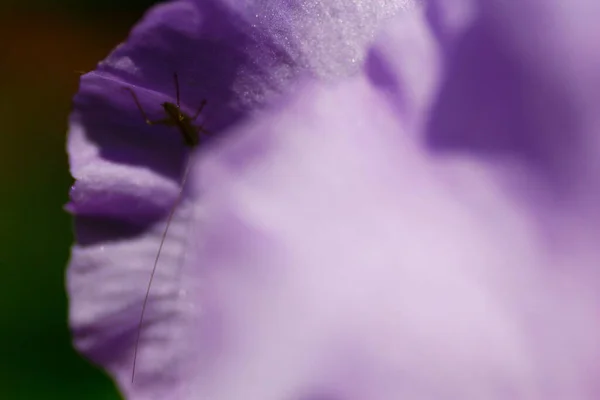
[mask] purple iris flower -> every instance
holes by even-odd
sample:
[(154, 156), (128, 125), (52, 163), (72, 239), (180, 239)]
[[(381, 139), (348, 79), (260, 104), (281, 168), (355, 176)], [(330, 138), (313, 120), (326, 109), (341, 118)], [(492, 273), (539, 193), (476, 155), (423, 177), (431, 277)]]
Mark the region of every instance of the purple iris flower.
[[(600, 398), (600, 115), (600, 3), (591, 1), (525, 0), (520, 1), (470, 0), (420, 2), (343, 0), (301, 1), (181, 0), (154, 7), (118, 48), (92, 72), (83, 76), (70, 121), (68, 150), (75, 183), (68, 208), (75, 216), (76, 238), (68, 271), (71, 324), (77, 349), (107, 369), (128, 399), (287, 400), (444, 400), (448, 399), (589, 400)], [(182, 107), (190, 116), (205, 98), (209, 102), (198, 122), (213, 134), (190, 152), (175, 127), (147, 126), (126, 87), (134, 91), (151, 119), (164, 118), (160, 103), (175, 101), (174, 72), (179, 78)], [(130, 380), (139, 317), (149, 276), (169, 212), (177, 198), (189, 155), (191, 171), (161, 254), (141, 335), (135, 382)]]

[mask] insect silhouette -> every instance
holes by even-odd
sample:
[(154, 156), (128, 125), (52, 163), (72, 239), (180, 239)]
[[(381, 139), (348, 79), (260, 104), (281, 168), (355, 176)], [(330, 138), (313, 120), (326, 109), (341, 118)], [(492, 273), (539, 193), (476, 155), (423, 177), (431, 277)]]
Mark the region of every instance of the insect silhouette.
[[(135, 92), (130, 87), (124, 87), (123, 89), (130, 92), (135, 103), (147, 125), (159, 125), (176, 127), (183, 138), (185, 144), (190, 150), (200, 145), (201, 134), (210, 134), (202, 125), (195, 125), (194, 123), (203, 110), (207, 103), (206, 99), (202, 101), (196, 113), (191, 116), (187, 115), (181, 108), (180, 103), (180, 93), (177, 73), (173, 75), (176, 92), (176, 103), (168, 102), (163, 102), (161, 105), (165, 114), (165, 118), (157, 120), (151, 120), (143, 109)], [(157, 267), (161, 252), (176, 208), (181, 200), (185, 184), (189, 173), (192, 158), (188, 155), (183, 175), (181, 180), (180, 191), (169, 213), (154, 262), (151, 274), (148, 283), (138, 325), (134, 351), (132, 371), (131, 379), (133, 384), (135, 375), (137, 356), (143, 322), (151, 287)]]

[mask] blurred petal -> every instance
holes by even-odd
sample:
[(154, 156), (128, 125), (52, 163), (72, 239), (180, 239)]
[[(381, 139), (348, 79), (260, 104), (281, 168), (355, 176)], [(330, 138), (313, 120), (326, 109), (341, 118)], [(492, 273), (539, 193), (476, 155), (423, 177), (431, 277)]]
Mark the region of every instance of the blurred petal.
[[(555, 144), (566, 138), (549, 133), (544, 117), (561, 122), (560, 107), (547, 109), (552, 113), (505, 117), (505, 109), (515, 113), (513, 87), (521, 82), (519, 73), (507, 74), (520, 59), (500, 57), (502, 49), (484, 31), (455, 38), (458, 50), (450, 49), (449, 69), (437, 77), (436, 53), (423, 22), (409, 17), (388, 30), (372, 50), (366, 67), (368, 83), (358, 80), (333, 89), (308, 91), (280, 114), (247, 128), (202, 163), (196, 183), (200, 186), (202, 210), (194, 234), (201, 245), (189, 254), (187, 268), (201, 271), (193, 303), (205, 306), (198, 318), (196, 385), (191, 392), (213, 399), (303, 399), (302, 393), (315, 393), (332, 399), (596, 399), (600, 392), (596, 383), (600, 365), (598, 275), (599, 252), (594, 248), (599, 236), (594, 209), (576, 207), (570, 200), (594, 194), (594, 186), (583, 192), (567, 190), (560, 178), (563, 162), (571, 157), (571, 149)], [(550, 82), (541, 82), (523, 94), (560, 96)], [(504, 72), (506, 92), (487, 75), (496, 68)], [(449, 118), (453, 100), (458, 125), (438, 123), (436, 118)], [(470, 114), (469, 106), (485, 108), (485, 115)], [(415, 74), (417, 59), (425, 61), (421, 75)], [(220, 321), (216, 334), (207, 321)], [(477, 85), (468, 86), (468, 76), (475, 78)], [(414, 43), (419, 50), (399, 44)], [(569, 106), (574, 98), (561, 98)]]
[[(591, 111), (592, 91), (579, 84), (570, 89), (569, 68), (548, 66), (548, 58), (520, 46), (519, 27), (527, 23), (509, 5), (492, 14), (496, 2), (464, 2), (457, 15), (449, 16), (445, 1), (431, 2), (426, 18), (416, 11), (398, 18), (371, 48), (363, 74), (331, 87), (309, 85), (267, 112), (222, 124), (232, 128), (197, 157), (189, 195), (177, 212), (154, 286), (138, 363), (140, 372), (133, 387), (129, 382), (133, 341), (143, 293), (163, 225), (155, 223), (175, 197), (184, 152), (165, 131), (121, 128), (131, 136), (112, 135), (75, 115), (70, 138), (73, 174), (87, 184), (72, 206), (85, 216), (77, 217), (78, 237), (69, 272), (72, 326), (80, 349), (115, 375), (130, 399), (293, 400), (333, 399), (338, 400), (445, 399), (590, 400), (598, 398), (599, 346), (598, 250), (597, 197), (593, 165), (597, 131)], [(532, 35), (544, 36), (546, 19), (531, 19)], [(130, 104), (114, 122), (133, 121), (137, 111)], [(173, 148), (161, 167), (155, 160), (161, 148)], [(90, 94), (105, 87), (88, 79)], [(523, 3), (529, 12), (542, 4), (532, 0)], [(592, 44), (564, 38), (565, 42), (594, 48)], [(127, 153), (139, 142), (150, 143), (137, 152)], [(127, 97), (116, 97), (113, 104), (125, 104)], [(583, 57), (585, 47), (570, 50)], [(152, 90), (143, 101), (151, 105)], [(577, 30), (563, 29), (565, 37)], [(115, 206), (125, 202), (125, 213)]]
[[(563, 2), (531, 0), (517, 3), (510, 2), (457, 0), (453, 1), (434, 1), (429, 4), (431, 20), (451, 20), (439, 16), (453, 4), (459, 5), (454, 10), (465, 8), (464, 16), (452, 29), (463, 32), (447, 48), (447, 70), (431, 115), (430, 127), (427, 137), (430, 146), (443, 152), (449, 151), (466, 153), (498, 163), (517, 163), (542, 175), (544, 180), (555, 192), (554, 207), (570, 202), (572, 207), (589, 207), (600, 200), (596, 177), (600, 169), (597, 156), (600, 149), (598, 141), (600, 96), (597, 88), (600, 82), (600, 30), (594, 22), (600, 8), (596, 2), (582, 1), (570, 2), (567, 8)], [(572, 196), (587, 196), (586, 200), (575, 200)], [(444, 24), (433, 22), (438, 25), (451, 26), (450, 21)]]
[(309, 89), (284, 111), (249, 126), (200, 162), (195, 182), (201, 196), (192, 233), (196, 246), (187, 253), (185, 268), (192, 278), (185, 280), (190, 303), (201, 307), (183, 341), (191, 345), (189, 398), (231, 399), (310, 399), (310, 392), (334, 399), (564, 399), (594, 399), (597, 393), (599, 317), (597, 288), (578, 273), (569, 274), (562, 268), (572, 262), (583, 266), (598, 264), (598, 252), (552, 250), (532, 215), (499, 182), (494, 170), (485, 164), (456, 159), (443, 159), (406, 133), (388, 97), (361, 79), (333, 89)]

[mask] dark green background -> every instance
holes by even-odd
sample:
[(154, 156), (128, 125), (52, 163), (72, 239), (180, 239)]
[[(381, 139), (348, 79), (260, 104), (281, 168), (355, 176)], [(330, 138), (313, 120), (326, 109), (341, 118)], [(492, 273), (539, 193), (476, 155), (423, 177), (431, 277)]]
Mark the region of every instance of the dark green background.
[(114, 386), (101, 370), (93, 367), (73, 350), (67, 323), (67, 298), (64, 286), (64, 277), (72, 236), (70, 216), (63, 211), (71, 183), (65, 149), (67, 122), (71, 99), (77, 89), (78, 77), (75, 71), (92, 69), (116, 44), (125, 39), (129, 30), (153, 1), (147, 0), (3, 0), (0, 4), (0, 177), (1, 187), (0, 210), (0, 400), (24, 399), (28, 400), (47, 399), (109, 400), (120, 398)]

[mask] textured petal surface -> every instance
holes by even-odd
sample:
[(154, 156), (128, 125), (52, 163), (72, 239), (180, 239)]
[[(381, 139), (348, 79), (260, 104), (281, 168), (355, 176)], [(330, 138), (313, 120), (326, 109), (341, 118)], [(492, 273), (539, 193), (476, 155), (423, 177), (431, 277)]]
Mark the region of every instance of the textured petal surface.
[(180, 305), (182, 275), (180, 271), (188, 244), (188, 227), (191, 214), (190, 201), (186, 198), (178, 209), (162, 254), (143, 332), (141, 354), (146, 360), (138, 369), (135, 391), (129, 384), (137, 322), (150, 272), (168, 212), (179, 192), (179, 181), (187, 159), (180, 133), (173, 127), (146, 126), (127, 87), (133, 89), (150, 119), (164, 118), (161, 102), (177, 102), (173, 73), (178, 75), (182, 108), (191, 114), (205, 97), (210, 102), (201, 121), (217, 136), (242, 119), (249, 110), (276, 100), (279, 94), (292, 90), (298, 76), (306, 75), (332, 81), (356, 72), (377, 27), (393, 15), (414, 5), (409, 1), (268, 1), (177, 1), (154, 7), (133, 30), (129, 38), (92, 72), (83, 76), (70, 121), (68, 147), (72, 175), (76, 180), (67, 209), (75, 215), (76, 237), (68, 272), (68, 285), (71, 301), (70, 318), (77, 348), (116, 377), (124, 391), (131, 398), (171, 398), (184, 378), (181, 369), (187, 350), (177, 335), (190, 310)]
[[(85, 78), (71, 129), (69, 148), (74, 176), (79, 179), (70, 208), (75, 211), (78, 237), (69, 271), (72, 324), (79, 349), (113, 373), (130, 399), (293, 400), (430, 400), (455, 399), (591, 400), (600, 397), (597, 378), (600, 371), (598, 267), (600, 261), (598, 219), (596, 87), (598, 45), (585, 34), (597, 35), (587, 15), (594, 10), (588, 1), (574, 1), (566, 13), (557, 1), (522, 1), (522, 9), (502, 1), (431, 1), (425, 15), (415, 11), (396, 18), (371, 49), (361, 74), (331, 87), (309, 85), (270, 111), (239, 120), (244, 110), (265, 102), (260, 93), (238, 103), (240, 112), (216, 125), (227, 134), (197, 155), (187, 197), (177, 212), (153, 289), (135, 385), (129, 384), (133, 339), (147, 277), (157, 246), (165, 210), (177, 195), (176, 179), (186, 158), (171, 131), (138, 128), (137, 111), (126, 96), (112, 95), (100, 114), (94, 102), (103, 104), (102, 90), (118, 92), (119, 74), (106, 70)], [(307, 39), (323, 27), (302, 22), (307, 11), (297, 2), (282, 2), (276, 13), (262, 2), (232, 3), (229, 9), (244, 22), (253, 15), (265, 39), (315, 76), (329, 77), (334, 66), (320, 50), (308, 62), (301, 44), (284, 41), (291, 29)], [(143, 103), (156, 105), (168, 90), (166, 84), (144, 91)], [(270, 76), (270, 69), (263, 74), (241, 74), (261, 82), (284, 82)], [(163, 32), (154, 39), (171, 43), (172, 37)], [(236, 87), (232, 79), (215, 93)]]
[(70, 150), (72, 174), (77, 180), (68, 209), (78, 214), (104, 215), (146, 224), (173, 201), (168, 182), (151, 175), (148, 168), (171, 180), (181, 174), (184, 157), (179, 135), (172, 128), (140, 127), (142, 118), (127, 88), (134, 89), (151, 120), (164, 118), (160, 103), (176, 101), (173, 73), (179, 76), (180, 99), (183, 109), (191, 115), (205, 98), (209, 101), (205, 123), (213, 133), (218, 133), (240, 120), (247, 112), (277, 99), (279, 94), (291, 91), (299, 76), (311, 76), (332, 81), (356, 72), (378, 27), (403, 10), (413, 9), (418, 2), (405, 0), (351, 1), (255, 1), (181, 0), (158, 6), (150, 10), (142, 21), (133, 29), (128, 40), (117, 48), (92, 72), (83, 76), (71, 120)]

